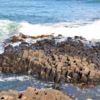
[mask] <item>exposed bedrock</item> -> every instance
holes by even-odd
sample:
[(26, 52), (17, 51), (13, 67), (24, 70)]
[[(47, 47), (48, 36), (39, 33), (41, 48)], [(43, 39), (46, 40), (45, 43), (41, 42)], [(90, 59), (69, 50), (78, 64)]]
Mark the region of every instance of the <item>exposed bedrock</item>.
[(57, 90), (51, 89), (38, 89), (30, 87), (29, 86), (26, 90), (20, 93), (14, 90), (12, 90), (4, 91), (0, 92), (0, 100), (72, 100), (71, 97), (68, 96), (61, 92)]
[[(30, 44), (25, 42), (21, 40), (23, 42), (18, 46), (14, 47), (10, 45), (9, 45), (5, 47), (5, 51), (4, 53), (0, 55), (0, 71), (6, 73), (11, 73), (28, 74), (35, 75), (39, 78), (45, 80), (50, 80), (55, 82), (56, 83), (64, 82), (75, 83), (97, 84), (100, 84), (100, 44), (98, 43), (94, 46), (89, 47), (84, 44), (79, 38), (80, 37), (75, 37), (74, 40), (71, 38), (67, 38), (65, 41), (61, 42), (57, 42), (57, 38), (52, 37), (51, 39), (46, 39), (37, 41), (36, 43), (32, 43)], [(16, 37), (12, 37), (10, 41)]]

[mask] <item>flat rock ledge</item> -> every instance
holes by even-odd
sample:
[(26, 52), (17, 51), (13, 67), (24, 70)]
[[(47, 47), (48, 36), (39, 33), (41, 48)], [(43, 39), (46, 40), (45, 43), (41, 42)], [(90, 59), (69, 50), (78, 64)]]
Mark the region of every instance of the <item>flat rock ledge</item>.
[(57, 90), (51, 89), (38, 89), (30, 87), (28, 87), (25, 91), (21, 92), (20, 92), (13, 90), (4, 91), (0, 92), (0, 100), (72, 100), (72, 98), (68, 96)]
[[(4, 73), (8, 73), (25, 74), (34, 75), (38, 78), (40, 79), (54, 81), (55, 83), (59, 83), (63, 82), (72, 83), (92, 84), (99, 84), (100, 86), (100, 43), (98, 42), (95, 43), (95, 45), (96, 46), (92, 45), (91, 41), (87, 44), (83, 41), (88, 42), (83, 38), (82, 37), (66, 38), (64, 41), (60, 42), (56, 42), (61, 40), (61, 36), (55, 37), (51, 37), (45, 38), (41, 40), (37, 40), (37, 42), (31, 43), (26, 42), (25, 39), (31, 38), (33, 40), (38, 38), (33, 37), (30, 37), (22, 35), (20, 36), (14, 36), (7, 40), (8, 41), (6, 44), (4, 53), (0, 55), (0, 71)], [(20, 41), (21, 42), (18, 46), (16, 46), (11, 45)], [(42, 36), (43, 37), (48, 37), (46, 36)], [(40, 36), (39, 38), (41, 38), (41, 36)]]

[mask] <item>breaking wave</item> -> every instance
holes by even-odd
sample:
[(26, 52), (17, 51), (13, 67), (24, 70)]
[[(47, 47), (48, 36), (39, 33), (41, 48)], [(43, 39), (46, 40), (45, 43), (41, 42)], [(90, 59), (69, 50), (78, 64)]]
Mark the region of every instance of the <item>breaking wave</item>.
[(96, 39), (100, 39), (100, 20), (96, 20), (98, 21), (91, 22), (87, 24), (71, 23), (64, 23), (50, 24), (46, 25), (44, 24), (40, 25), (42, 24), (31, 24), (27, 22), (16, 22), (8, 20), (0, 20), (0, 41), (1, 41), (15, 34), (22, 33), (26, 35), (35, 36), (37, 36), (43, 34), (50, 34), (48, 35), (52, 34), (56, 36), (60, 34), (61, 34), (66, 37), (70, 36), (71, 37), (77, 36), (81, 36), (87, 39), (88, 40)]
[(96, 39), (100, 39), (100, 34), (99, 36), (100, 32), (100, 20), (86, 24), (75, 24), (77, 23), (72, 24), (74, 23), (70, 24), (66, 23), (62, 24), (58, 23), (60, 24), (48, 25), (38, 25), (40, 24), (36, 25), (30, 24), (26, 22), (24, 22), (20, 23), (21, 26), (18, 31), (25, 34), (25, 35), (38, 36), (36, 35), (47, 34), (54, 34), (56, 36), (60, 34), (66, 37), (70, 36), (71, 37), (77, 36), (81, 36), (87, 39), (88, 40)]

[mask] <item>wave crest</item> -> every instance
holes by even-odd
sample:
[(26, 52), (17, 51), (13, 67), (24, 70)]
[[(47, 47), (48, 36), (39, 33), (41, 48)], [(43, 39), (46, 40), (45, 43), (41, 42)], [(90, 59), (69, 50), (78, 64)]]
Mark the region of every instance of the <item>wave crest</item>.
[(99, 36), (100, 32), (100, 20), (99, 20), (92, 22), (88, 24), (81, 25), (77, 24), (79, 25), (75, 24), (76, 25), (70, 25), (66, 27), (65, 28), (65, 24), (49, 25), (43, 25), (39, 24), (41, 25), (37, 24), (39, 25), (30, 24), (26, 22), (22, 23), (24, 22), (20, 23), (21, 27), (19, 28), (19, 32), (20, 32), (26, 35), (37, 36), (37, 35), (46, 34), (50, 35), (50, 34), (54, 33), (55, 37), (56, 36), (60, 34), (66, 37), (70, 36), (71, 37), (77, 36), (81, 36), (87, 39), (88, 40), (96, 39), (100, 39), (100, 34)]
[(81, 36), (87, 39), (88, 40), (96, 39), (100, 39), (100, 20), (95, 21), (88, 24), (85, 24), (81, 25), (83, 24), (71, 23), (73, 24), (65, 23), (63, 24), (61, 23), (49, 25), (41, 24), (31, 24), (27, 22), (20, 22), (20, 23), (8, 20), (0, 20), (0, 41), (13, 35), (16, 34), (22, 33), (26, 35), (35, 36), (42, 35), (44, 34), (49, 35), (53, 33), (55, 33), (52, 35), (56, 36), (60, 34), (66, 37), (70, 36), (71, 37), (77, 36)]

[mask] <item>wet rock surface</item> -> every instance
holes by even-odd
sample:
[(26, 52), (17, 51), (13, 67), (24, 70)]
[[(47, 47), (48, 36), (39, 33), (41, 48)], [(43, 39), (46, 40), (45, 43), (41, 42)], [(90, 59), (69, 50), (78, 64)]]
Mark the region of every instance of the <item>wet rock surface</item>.
[(51, 89), (38, 89), (30, 87), (28, 87), (25, 91), (21, 92), (20, 93), (14, 90), (12, 90), (4, 91), (0, 92), (0, 100), (73, 100), (68, 96), (64, 94), (64, 93), (57, 90)]
[[(0, 71), (6, 73), (12, 73), (36, 75), (36, 77), (40, 79), (53, 81), (56, 83), (60, 83), (64, 82), (71, 83), (81, 83), (83, 87), (86, 84), (99, 84), (100, 86), (100, 43), (98, 42), (96, 42), (94, 46), (91, 41), (86, 41), (84, 38), (76, 36), (77, 37), (71, 38), (67, 38), (63, 41), (59, 42), (62, 38), (61, 36), (56, 37), (50, 36), (45, 36), (45, 35), (37, 37), (30, 37), (21, 35), (19, 36), (14, 36), (7, 40), (8, 42), (5, 46), (5, 50), (3, 54), (0, 55)], [(31, 41), (35, 39), (41, 38), (42, 37), (49, 37), (42, 40), (38, 40), (35, 42), (29, 43), (24, 40), (27, 38), (31, 38)], [(20, 41), (21, 43), (17, 46), (18, 45), (13, 46), (14, 42), (15, 43)]]

